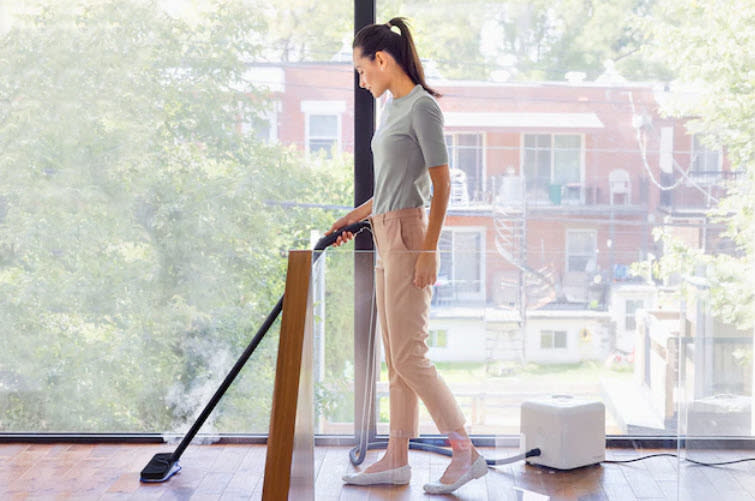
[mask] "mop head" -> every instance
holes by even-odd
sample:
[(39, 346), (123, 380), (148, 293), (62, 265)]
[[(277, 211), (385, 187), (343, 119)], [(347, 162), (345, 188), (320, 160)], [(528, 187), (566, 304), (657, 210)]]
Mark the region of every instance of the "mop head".
[(181, 470), (181, 466), (175, 461), (172, 460), (173, 453), (158, 453), (151, 459), (141, 472), (140, 478), (141, 482), (163, 482), (167, 480), (176, 473)]

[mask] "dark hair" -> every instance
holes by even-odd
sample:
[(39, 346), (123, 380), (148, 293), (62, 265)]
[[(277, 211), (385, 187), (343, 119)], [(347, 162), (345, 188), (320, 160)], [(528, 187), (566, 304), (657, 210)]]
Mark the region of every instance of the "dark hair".
[[(428, 86), (425, 80), (423, 68), (420, 60), (406, 19), (401, 17), (395, 17), (385, 24), (370, 24), (359, 30), (355, 36), (353, 43), (353, 48), (360, 48), (362, 56), (374, 61), (376, 52), (385, 51), (391, 55), (415, 84), (419, 84), (430, 94), (435, 97), (441, 97), (440, 93)], [(398, 27), (401, 35), (391, 30), (392, 26)]]

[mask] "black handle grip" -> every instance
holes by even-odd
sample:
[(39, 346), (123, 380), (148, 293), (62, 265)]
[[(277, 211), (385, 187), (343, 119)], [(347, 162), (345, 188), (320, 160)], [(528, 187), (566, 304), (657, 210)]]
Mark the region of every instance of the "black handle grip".
[(343, 232), (349, 232), (355, 234), (366, 228), (370, 228), (370, 222), (366, 221), (361, 221), (346, 226), (337, 230), (332, 233), (321, 238), (315, 246), (314, 251), (321, 251), (333, 244)]

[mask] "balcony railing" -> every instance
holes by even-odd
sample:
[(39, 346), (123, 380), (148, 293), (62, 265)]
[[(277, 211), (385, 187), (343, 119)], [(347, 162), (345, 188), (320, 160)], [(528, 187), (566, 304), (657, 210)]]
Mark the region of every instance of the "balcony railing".
[(649, 197), (649, 180), (645, 177), (637, 176), (631, 177), (620, 183), (607, 176), (572, 182), (561, 182), (542, 177), (529, 177), (524, 179), (520, 176), (490, 176), (485, 187), (458, 187), (457, 192), (468, 194), (463, 197), (452, 197), (450, 206), (459, 208), (488, 206), (492, 205), (517, 206), (525, 199), (528, 205), (534, 207), (567, 207), (580, 206), (584, 207), (613, 206), (617, 208), (634, 208), (647, 206)]
[[(612, 206), (617, 209), (647, 207), (653, 192), (660, 206), (672, 210), (698, 209), (702, 210), (714, 207), (727, 192), (729, 186), (743, 177), (740, 171), (706, 171), (689, 173), (680, 178), (662, 176), (658, 185), (652, 183), (648, 177), (634, 176), (617, 185), (609, 176), (593, 177), (585, 181), (569, 182), (555, 182), (549, 178), (523, 178), (519, 176), (492, 176), (488, 178), (486, 186), (460, 187), (456, 192), (465, 193), (464, 197), (452, 197), (450, 205), (454, 208), (488, 207), (492, 205), (519, 206), (525, 199), (529, 207), (561, 207), (567, 210), (571, 207), (599, 207)], [(668, 186), (672, 189), (664, 189), (659, 186)]]
[(729, 186), (742, 178), (742, 171), (704, 171), (690, 172), (684, 177), (671, 178), (666, 180), (665, 185), (674, 186), (674, 189), (661, 191), (660, 200), (660, 205), (669, 210), (704, 210), (716, 206), (722, 197), (725, 197)]

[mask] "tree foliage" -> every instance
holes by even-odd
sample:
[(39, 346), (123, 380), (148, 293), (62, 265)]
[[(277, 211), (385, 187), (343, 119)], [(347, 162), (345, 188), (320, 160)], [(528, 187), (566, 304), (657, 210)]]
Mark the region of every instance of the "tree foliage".
[[(257, 34), (265, 25), (256, 11), (238, 2), (211, 4), (195, 24), (167, 15), (153, 3), (114, 0), (70, 5), (49, 0), (19, 16), (0, 44), (0, 150), (0, 318), (6, 332), (0, 341), (0, 370), (10, 394), (26, 396), (9, 402), (0, 419), (3, 430), (148, 431), (170, 429), (189, 419), (249, 340), (282, 292), (286, 248), (308, 246), (310, 229), (326, 228), (333, 217), (325, 212), (290, 209), (270, 203), (285, 200), (350, 202), (346, 164), (308, 167), (301, 153), (288, 147), (263, 144), (241, 128), (263, 112), (270, 95), (245, 80), (249, 61), (260, 51)], [(226, 426), (265, 431), (269, 411), (275, 343), (266, 342), (257, 357), (255, 385), (246, 380), (247, 392), (223, 407)]]
[(568, 0), (559, 2), (514, 0), (463, 2), (445, 0), (419, 1), (384, 0), (378, 3), (378, 20), (383, 22), (397, 15), (407, 16), (414, 24), (419, 55), (436, 63), (440, 74), (447, 78), (488, 79), (497, 70), (515, 80), (563, 80), (567, 71), (584, 72), (588, 79), (594, 79), (605, 71), (606, 60), (614, 61), (619, 74), (631, 79), (648, 79), (668, 76), (666, 69), (656, 61), (640, 57), (639, 50), (647, 43), (647, 35), (642, 31), (640, 20), (654, 8), (656, 0), (628, 0), (610, 1)]
[(708, 269), (707, 277), (711, 284), (712, 305), (718, 316), (743, 328), (752, 328), (755, 314), (755, 217), (755, 151), (752, 146), (755, 133), (755, 39), (752, 28), (755, 23), (755, 4), (746, 0), (718, 0), (714, 2), (692, 2), (681, 0), (668, 0), (660, 3), (653, 17), (645, 19), (644, 30), (652, 41), (647, 48), (647, 57), (658, 58), (672, 70), (676, 77), (671, 87), (672, 93), (662, 109), (669, 115), (687, 119), (688, 133), (702, 135), (710, 148), (722, 148), (732, 167), (739, 175), (729, 187), (727, 195), (710, 215), (713, 220), (724, 222), (727, 227), (726, 235), (737, 245), (735, 254), (704, 255), (679, 249), (679, 244), (668, 240), (666, 247), (679, 251), (666, 253), (663, 267), (689, 273), (701, 264)]

